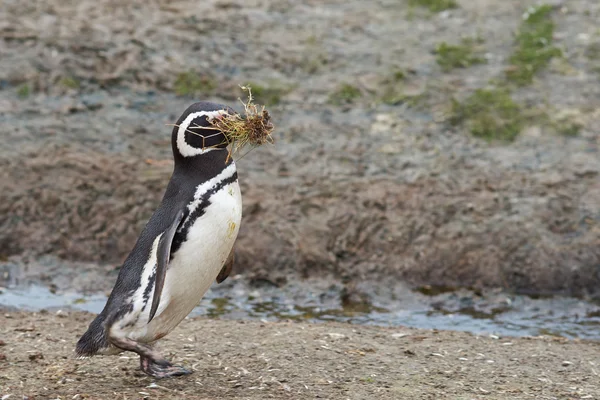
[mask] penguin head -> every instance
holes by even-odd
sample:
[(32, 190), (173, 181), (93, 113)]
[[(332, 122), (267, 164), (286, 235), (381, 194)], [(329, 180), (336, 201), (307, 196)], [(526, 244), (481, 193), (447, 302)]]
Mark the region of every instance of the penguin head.
[(215, 118), (230, 114), (235, 114), (235, 111), (229, 107), (224, 105), (210, 102), (197, 102), (188, 107), (176, 122), (172, 134), (172, 145), (175, 156), (180, 156), (184, 158), (188, 158), (198, 156), (214, 150), (222, 150), (226, 148), (228, 144), (228, 140), (223, 133), (212, 126), (210, 121)]

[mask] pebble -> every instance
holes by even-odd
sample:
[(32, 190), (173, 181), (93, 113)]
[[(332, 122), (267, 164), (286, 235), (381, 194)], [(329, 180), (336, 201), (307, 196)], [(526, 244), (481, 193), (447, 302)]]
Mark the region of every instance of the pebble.
[(338, 333), (327, 333), (326, 335), (333, 339), (346, 339), (347, 337), (346, 335)]

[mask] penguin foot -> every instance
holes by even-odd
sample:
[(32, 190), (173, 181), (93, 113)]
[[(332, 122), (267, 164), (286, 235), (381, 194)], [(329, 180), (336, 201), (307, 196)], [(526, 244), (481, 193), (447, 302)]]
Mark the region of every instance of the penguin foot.
[(162, 359), (158, 360), (154, 360), (148, 357), (140, 356), (140, 366), (142, 371), (148, 375), (160, 379), (170, 377), (181, 376), (191, 374), (192, 372), (180, 366), (172, 365), (169, 361)]
[(113, 345), (123, 350), (135, 352), (140, 355), (140, 366), (142, 371), (148, 375), (157, 378), (161, 378), (179, 376), (191, 374), (191, 371), (179, 366), (175, 366), (165, 359), (148, 344), (141, 343), (125, 338), (112, 337), (111, 342)]

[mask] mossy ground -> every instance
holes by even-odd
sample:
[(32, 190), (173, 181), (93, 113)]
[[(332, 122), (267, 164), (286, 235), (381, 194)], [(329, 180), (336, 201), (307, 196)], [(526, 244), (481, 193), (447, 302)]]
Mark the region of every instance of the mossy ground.
[(213, 79), (207, 76), (203, 76), (193, 71), (186, 71), (178, 74), (173, 85), (173, 91), (180, 96), (189, 96), (208, 93), (215, 89), (216, 84)]
[(454, 45), (443, 42), (438, 45), (435, 50), (437, 63), (441, 67), (443, 71), (447, 72), (455, 68), (465, 68), (477, 64), (485, 63), (486, 61), (484, 57), (480, 55), (477, 49), (478, 40), (471, 38), (465, 38), (460, 42), (462, 44)]
[(508, 80), (520, 86), (524, 86), (532, 83), (534, 76), (549, 64), (552, 58), (561, 56), (563, 51), (552, 45), (555, 25), (552, 19), (552, 14), (553, 8), (548, 5), (542, 5), (538, 7), (529, 9), (525, 14), (524, 18), (516, 38), (516, 48), (509, 60), (511, 65), (507, 71), (506, 76)]
[(385, 104), (392, 105), (396, 105), (406, 101), (408, 97), (405, 93), (404, 87), (407, 79), (407, 75), (405, 71), (401, 69), (397, 69), (388, 76), (384, 76), (381, 83), (382, 88), (381, 101)]
[(491, 141), (496, 140), (508, 142), (514, 140), (523, 128), (525, 121), (520, 105), (515, 103), (507, 90), (501, 89), (478, 89), (462, 103), (453, 98), (450, 121), (452, 125), (463, 125), (475, 136)]
[(458, 8), (458, 3), (454, 0), (409, 0), (409, 5), (415, 7), (415, 6), (426, 8), (432, 12), (439, 12), (450, 9)]
[(252, 88), (252, 93), (254, 98), (257, 103), (263, 104), (266, 106), (273, 106), (279, 104), (284, 96), (294, 88), (278, 81), (272, 81), (265, 84), (261, 84), (254, 82), (249, 83), (245, 86)]
[(31, 91), (29, 84), (22, 84), (17, 90), (17, 94), (18, 98), (23, 99), (27, 98), (30, 95)]
[(62, 78), (58, 81), (59, 86), (69, 89), (77, 89), (80, 87), (80, 83), (77, 79), (72, 77), (67, 76)]
[[(513, 100), (511, 94), (514, 86), (523, 87), (532, 84), (535, 76), (550, 64), (553, 58), (562, 56), (562, 50), (552, 45), (555, 26), (552, 16), (553, 8), (547, 4), (530, 8), (524, 13), (522, 22), (515, 39), (516, 47), (509, 59), (510, 65), (506, 71), (505, 80), (496, 80), (496, 89), (478, 89), (462, 103), (454, 99), (451, 102), (451, 112), (450, 123), (455, 126), (460, 125), (464, 126), (475, 136), (491, 141), (512, 142), (527, 124), (536, 124), (544, 126), (557, 133), (567, 136), (576, 136), (580, 131), (582, 126), (568, 118), (554, 119), (545, 112), (528, 109)], [(446, 51), (451, 56), (441, 59), (438, 47), (438, 63), (446, 70), (453, 67), (466, 66), (468, 59), (472, 54), (467, 46)]]
[(352, 103), (362, 96), (361, 90), (357, 87), (348, 83), (344, 83), (337, 87), (329, 96), (329, 102), (334, 105), (347, 105)]

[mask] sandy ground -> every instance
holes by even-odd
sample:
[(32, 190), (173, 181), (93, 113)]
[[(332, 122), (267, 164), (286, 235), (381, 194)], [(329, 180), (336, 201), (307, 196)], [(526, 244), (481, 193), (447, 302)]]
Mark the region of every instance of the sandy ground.
[(401, 327), (391, 329), (343, 324), (269, 323), (199, 319), (188, 319), (158, 345), (172, 360), (194, 370), (191, 376), (156, 381), (140, 373), (137, 355), (101, 357), (80, 361), (73, 358), (74, 344), (94, 315), (85, 313), (16, 313), (0, 315), (0, 394), (31, 399), (271, 399), (470, 399), (600, 399), (600, 347), (598, 343), (539, 337), (523, 338), (476, 336), (466, 333), (410, 329)]

